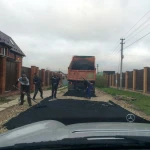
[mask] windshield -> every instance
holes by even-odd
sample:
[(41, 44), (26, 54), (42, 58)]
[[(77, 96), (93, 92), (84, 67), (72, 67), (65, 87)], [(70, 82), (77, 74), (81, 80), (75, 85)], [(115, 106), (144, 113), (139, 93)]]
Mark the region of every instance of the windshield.
[[(133, 134), (140, 136), (138, 130), (142, 131), (144, 130), (149, 131), (147, 124), (149, 125), (150, 119), (150, 47), (149, 43), (150, 33), (150, 0), (134, 0), (130, 1), (116, 0), (45, 0), (10, 0), (0, 0), (0, 86), (0, 133), (7, 133), (13, 130), (12, 137), (23, 136), (28, 133), (39, 133), (38, 129), (43, 131), (57, 128), (70, 128), (77, 138), (79, 131), (83, 133), (96, 128), (96, 132), (100, 130), (108, 131), (115, 130), (136, 130)], [(38, 124), (32, 128), (24, 126), (41, 121), (51, 121), (49, 120), (58, 121), (57, 123), (44, 124), (42, 127)], [(80, 123), (80, 126), (68, 126)], [(92, 136), (91, 132), (86, 135)], [(104, 122), (106, 126), (101, 126)], [(13, 129), (16, 129), (16, 134)]]

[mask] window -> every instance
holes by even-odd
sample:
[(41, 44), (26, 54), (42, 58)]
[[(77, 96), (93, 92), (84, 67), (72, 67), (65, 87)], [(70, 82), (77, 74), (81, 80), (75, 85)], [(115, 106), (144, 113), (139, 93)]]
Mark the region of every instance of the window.
[(14, 45), (14, 43), (10, 38), (10, 42)]

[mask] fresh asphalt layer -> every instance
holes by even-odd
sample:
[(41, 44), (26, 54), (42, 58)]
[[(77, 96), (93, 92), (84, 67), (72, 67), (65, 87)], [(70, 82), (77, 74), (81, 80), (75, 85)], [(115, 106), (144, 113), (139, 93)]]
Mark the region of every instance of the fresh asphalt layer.
[[(94, 122), (127, 122), (126, 117), (129, 113), (130, 115), (132, 113), (128, 111), (116, 104), (111, 101), (107, 102), (101, 102), (89, 100), (63, 99), (56, 99), (54, 100), (49, 97), (50, 98), (45, 98), (41, 103), (40, 105), (36, 105), (21, 113), (17, 116), (11, 119), (5, 124), (4, 125), (8, 130), (25, 125), (39, 121), (48, 120), (56, 120), (61, 122), (67, 125), (75, 123)], [(135, 115), (135, 121), (133, 122), (144, 123), (149, 123), (149, 121), (147, 121)], [(41, 107), (36, 107), (38, 106), (43, 106)], [(68, 95), (68, 93), (65, 94)]]

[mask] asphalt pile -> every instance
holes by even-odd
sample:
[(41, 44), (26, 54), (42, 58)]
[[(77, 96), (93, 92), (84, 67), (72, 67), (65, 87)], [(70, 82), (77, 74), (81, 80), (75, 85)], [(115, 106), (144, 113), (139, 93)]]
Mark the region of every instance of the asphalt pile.
[(94, 70), (95, 69), (94, 66), (94, 62), (88, 61), (90, 60), (84, 60), (86, 59), (82, 60), (78, 59), (80, 60), (74, 61), (72, 62), (71, 69), (76, 70)]

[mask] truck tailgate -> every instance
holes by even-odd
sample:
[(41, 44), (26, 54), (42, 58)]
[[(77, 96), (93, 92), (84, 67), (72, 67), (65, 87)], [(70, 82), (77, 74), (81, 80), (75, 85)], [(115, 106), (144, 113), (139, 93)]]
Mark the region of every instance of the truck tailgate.
[(95, 81), (96, 77), (96, 70), (84, 70), (86, 71), (82, 70), (70, 70), (69, 68), (68, 73), (68, 80), (77, 80), (75, 81), (79, 80), (77, 81), (83, 80), (83, 78), (84, 78), (90, 81)]

